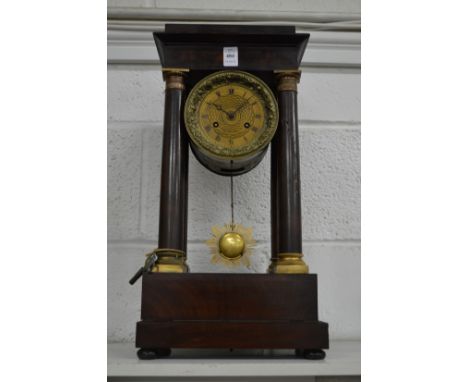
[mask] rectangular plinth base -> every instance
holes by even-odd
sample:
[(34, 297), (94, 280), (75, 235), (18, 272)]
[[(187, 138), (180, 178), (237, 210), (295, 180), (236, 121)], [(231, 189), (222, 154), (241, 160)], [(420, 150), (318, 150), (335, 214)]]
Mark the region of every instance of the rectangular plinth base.
[(136, 346), (140, 348), (215, 348), (324, 349), (328, 349), (328, 324), (318, 321), (317, 308), (317, 282), (316, 275), (203, 274), (144, 274), (143, 279), (142, 308), (142, 320), (137, 323)]
[(282, 349), (293, 348), (322, 349), (328, 348), (328, 324), (321, 322), (281, 322), (261, 321), (253, 322), (205, 321), (183, 322), (156, 322), (142, 321), (137, 324), (137, 337), (136, 346), (142, 348), (237, 348), (241, 349), (252, 348)]

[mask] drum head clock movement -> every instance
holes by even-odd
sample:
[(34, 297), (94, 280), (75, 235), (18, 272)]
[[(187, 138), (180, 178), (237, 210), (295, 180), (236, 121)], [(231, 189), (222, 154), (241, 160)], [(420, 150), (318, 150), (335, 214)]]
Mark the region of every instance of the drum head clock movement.
[(196, 84), (188, 96), (184, 111), (185, 125), (190, 138), (192, 148), (199, 161), (213, 171), (222, 175), (238, 175), (248, 171), (260, 162), (277, 128), (278, 122), (278, 106), (274, 95), (268, 86), (259, 78), (247, 72), (227, 70), (209, 75)]

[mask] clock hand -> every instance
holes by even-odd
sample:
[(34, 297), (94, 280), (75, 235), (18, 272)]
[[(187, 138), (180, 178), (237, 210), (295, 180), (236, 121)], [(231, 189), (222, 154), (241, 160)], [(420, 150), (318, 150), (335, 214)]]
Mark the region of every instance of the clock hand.
[(249, 104), (248, 100), (247, 102), (246, 100), (242, 105), (232, 112), (228, 112), (224, 110), (221, 106), (213, 103), (207, 103), (214, 106), (219, 110), (223, 112), (227, 115), (230, 120), (233, 120), (238, 111), (245, 107), (245, 106)]
[(248, 100), (247, 102), (246, 100), (244, 103), (233, 112), (233, 116), (234, 115), (239, 111), (245, 107), (245, 106), (249, 104)]
[(222, 107), (222, 106), (219, 105), (214, 103), (206, 103), (209, 105), (214, 106), (217, 110), (221, 111), (227, 115), (228, 117), (228, 118), (232, 119), (231, 116), (231, 114), (225, 111)]

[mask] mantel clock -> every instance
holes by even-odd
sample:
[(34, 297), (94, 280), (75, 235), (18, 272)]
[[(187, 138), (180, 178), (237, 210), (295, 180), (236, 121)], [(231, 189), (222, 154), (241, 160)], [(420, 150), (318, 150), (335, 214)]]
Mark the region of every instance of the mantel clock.
[[(309, 359), (323, 359), (328, 345), (328, 324), (319, 321), (317, 309), (317, 275), (311, 274), (303, 259), (302, 242), (300, 167), (297, 104), (297, 87), (300, 77), (299, 68), (309, 35), (296, 33), (294, 27), (279, 26), (201, 25), (167, 24), (164, 32), (153, 34), (158, 51), (166, 84), (162, 157), (158, 248), (147, 255), (145, 264), (131, 280), (132, 284), (142, 275), (142, 294), (141, 321), (137, 322), (136, 343), (139, 359), (151, 359), (168, 356), (172, 348), (295, 348), (296, 355)], [(270, 146), (271, 158), (271, 262), (266, 274), (245, 274), (190, 273), (187, 261), (188, 158), (189, 146), (199, 162), (217, 175), (230, 177), (232, 219), (227, 225), (212, 227), (213, 237), (207, 241), (213, 256), (211, 261), (234, 265), (248, 265), (254, 243), (252, 230), (234, 222), (233, 179), (250, 171), (261, 162)]]

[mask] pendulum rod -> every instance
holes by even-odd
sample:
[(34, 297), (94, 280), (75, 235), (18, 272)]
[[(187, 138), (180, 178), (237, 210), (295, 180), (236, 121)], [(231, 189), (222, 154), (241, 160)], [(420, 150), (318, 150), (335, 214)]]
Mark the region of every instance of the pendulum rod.
[(231, 175), (230, 179), (230, 183), (231, 197), (231, 225), (234, 226), (234, 204), (233, 187), (233, 178)]
[[(233, 230), (234, 228), (234, 192), (233, 181), (233, 177), (231, 174), (230, 179), (230, 188), (231, 206), (231, 224)], [(233, 161), (231, 161), (231, 166), (232, 168)]]

